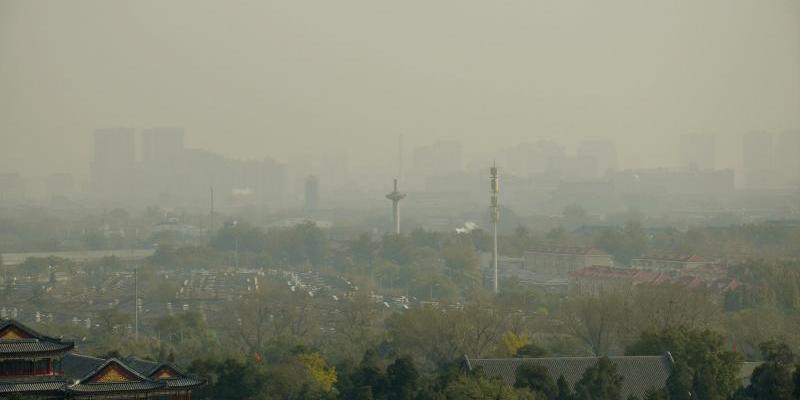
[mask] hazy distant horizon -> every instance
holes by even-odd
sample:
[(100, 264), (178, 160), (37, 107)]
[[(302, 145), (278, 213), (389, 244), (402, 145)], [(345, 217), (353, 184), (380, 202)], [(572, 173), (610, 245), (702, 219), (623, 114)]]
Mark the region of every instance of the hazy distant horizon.
[(206, 149), (236, 158), (287, 160), (299, 154), (347, 153), (354, 167), (395, 159), (398, 135), (402, 134), (407, 149), (445, 139), (463, 142), (465, 161), (477, 153), (491, 158), (494, 151), (517, 143), (554, 139), (571, 150), (583, 139), (616, 140), (621, 167), (677, 165), (679, 135), (689, 133), (716, 134), (718, 167), (736, 167), (740, 161), (741, 134), (758, 129), (776, 133), (800, 128), (800, 2), (793, 0), (770, 1), (716, 0), (701, 3), (683, 0), (644, 4), (635, 0), (593, 1), (509, 1), (504, 3), (469, 1), (379, 3), (357, 0), (331, 2), (99, 1), (41, 2), (0, 0), (0, 171), (36, 175), (65, 171), (87, 177), (96, 128), (174, 126), (185, 128), (187, 147)]

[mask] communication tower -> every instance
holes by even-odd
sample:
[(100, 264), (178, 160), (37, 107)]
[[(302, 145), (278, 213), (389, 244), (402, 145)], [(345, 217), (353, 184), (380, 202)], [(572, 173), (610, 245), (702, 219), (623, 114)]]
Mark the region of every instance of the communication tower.
[(390, 193), (386, 195), (386, 198), (392, 201), (393, 205), (393, 210), (394, 228), (395, 234), (399, 234), (400, 232), (399, 202), (407, 195), (398, 191), (398, 180), (394, 178), (394, 190)]

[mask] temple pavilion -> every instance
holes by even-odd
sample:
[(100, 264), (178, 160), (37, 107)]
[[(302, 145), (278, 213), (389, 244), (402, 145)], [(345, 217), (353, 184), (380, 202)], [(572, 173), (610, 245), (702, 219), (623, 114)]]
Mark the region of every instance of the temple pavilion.
[(74, 342), (64, 340), (43, 335), (15, 320), (0, 320), (0, 399), (16, 395), (22, 398), (51, 399), (171, 399), (178, 400), (191, 399), (192, 390), (204, 384), (203, 380), (183, 372), (174, 365), (134, 358), (118, 359), (103, 359), (73, 353)]

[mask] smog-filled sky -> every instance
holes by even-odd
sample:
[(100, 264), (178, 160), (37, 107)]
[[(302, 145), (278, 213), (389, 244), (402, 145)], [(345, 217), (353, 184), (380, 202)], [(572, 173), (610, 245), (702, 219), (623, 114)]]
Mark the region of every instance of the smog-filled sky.
[(0, 172), (17, 172), (29, 175), (64, 171), (86, 176), (92, 151), (92, 133), (97, 128), (175, 126), (185, 127), (187, 145), (241, 158), (273, 157), (281, 161), (302, 153), (346, 152), (355, 166), (394, 156), (400, 133), (409, 147), (441, 140), (461, 140), (467, 153), (490, 156), (495, 149), (548, 138), (570, 147), (582, 139), (616, 139), (622, 166), (675, 165), (680, 134), (697, 132), (717, 134), (719, 166), (735, 166), (741, 154), (740, 134), (753, 130), (781, 131), (800, 127), (800, 0), (671, 0), (667, 1), (597, 0), (487, 0), (167, 1), (0, 1)]

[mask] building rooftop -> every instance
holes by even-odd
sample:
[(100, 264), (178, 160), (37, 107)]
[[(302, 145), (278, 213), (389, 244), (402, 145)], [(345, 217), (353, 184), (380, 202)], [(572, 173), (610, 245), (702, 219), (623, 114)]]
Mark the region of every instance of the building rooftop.
[(570, 247), (560, 246), (541, 245), (537, 246), (534, 246), (525, 252), (551, 253), (552, 254), (579, 255), (597, 255), (608, 256), (608, 253), (597, 247)]
[(18, 321), (11, 319), (0, 320), (0, 358), (12, 358), (40, 354), (45, 355), (66, 352), (74, 348), (74, 342), (67, 341), (57, 338), (53, 338), (39, 333)]

